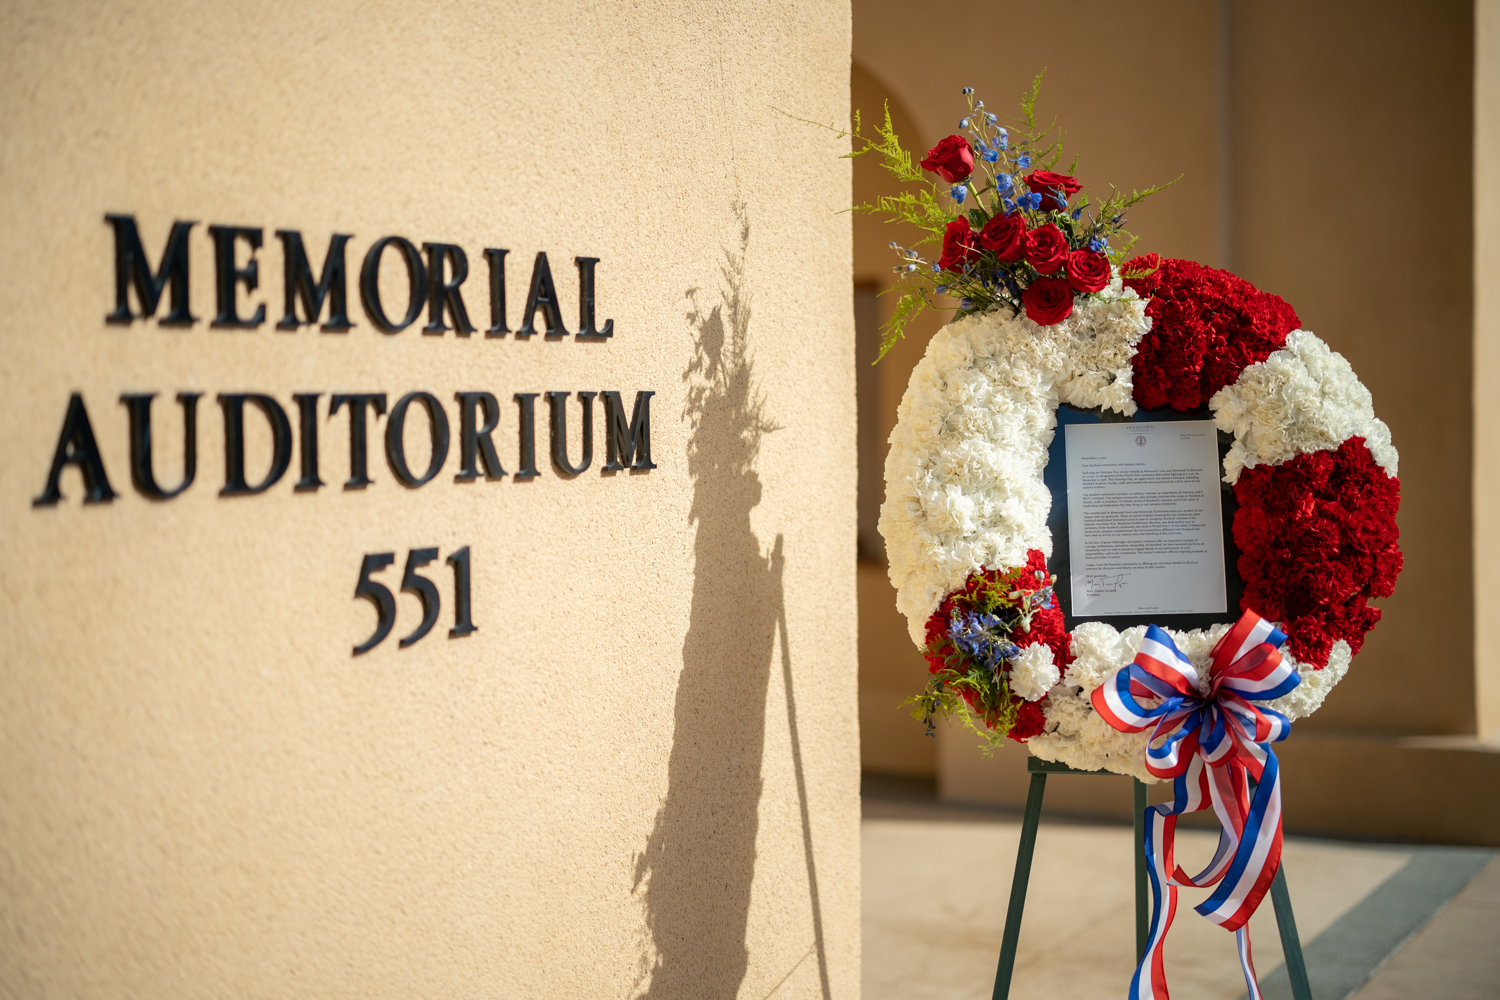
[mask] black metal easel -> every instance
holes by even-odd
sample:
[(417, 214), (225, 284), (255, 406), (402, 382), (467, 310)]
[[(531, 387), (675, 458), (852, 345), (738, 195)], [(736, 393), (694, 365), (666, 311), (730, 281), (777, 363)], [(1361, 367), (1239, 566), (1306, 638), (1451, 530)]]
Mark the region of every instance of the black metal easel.
[[(1051, 774), (1120, 776), (1103, 770), (1083, 771), (1062, 764), (1028, 757), (1028, 770), (1031, 777), (992, 1000), (1008, 1000), (1015, 958), (1047, 776)], [(1288, 892), (1283, 868), (1279, 868), (1270, 890), (1287, 967), (1295, 1000), (1312, 1000), (1305, 964)], [(1136, 960), (1144, 954), (1149, 932), (1149, 893), (1144, 844), (1147, 786), (1137, 779), (1131, 778), (1134, 796), (1136, 930)]]

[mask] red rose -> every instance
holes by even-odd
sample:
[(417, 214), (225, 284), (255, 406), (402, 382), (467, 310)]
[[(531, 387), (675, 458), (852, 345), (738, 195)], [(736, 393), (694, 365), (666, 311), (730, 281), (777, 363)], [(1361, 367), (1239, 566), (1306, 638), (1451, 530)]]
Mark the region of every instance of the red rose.
[(1065, 197), (1070, 198), (1081, 190), (1082, 186), (1071, 176), (1044, 170), (1036, 170), (1025, 178), (1027, 186), (1042, 197), (1040, 209), (1044, 211), (1061, 210), (1065, 207), (1057, 198), (1057, 191), (1061, 191)]
[(920, 165), (923, 169), (936, 173), (950, 183), (961, 182), (972, 173), (974, 162), (971, 148), (963, 137), (956, 135), (950, 135), (942, 140), (928, 152), (927, 158), (921, 161)]
[(1069, 253), (1069, 247), (1067, 239), (1055, 225), (1049, 223), (1030, 232), (1026, 235), (1025, 258), (1041, 274), (1053, 274), (1062, 267)]
[(978, 258), (980, 251), (974, 244), (974, 235), (967, 217), (961, 216), (948, 224), (944, 233), (942, 253), (938, 263), (942, 270), (958, 274), (963, 273), (965, 264)]
[(1003, 262), (1012, 263), (1021, 260), (1025, 253), (1027, 232), (1024, 220), (1018, 213), (1009, 215), (998, 215), (989, 220), (977, 236), (978, 243), (981, 247), (996, 252), (998, 259)]
[(1101, 253), (1079, 249), (1069, 254), (1066, 265), (1067, 269), (1067, 279), (1072, 288), (1081, 293), (1093, 293), (1101, 291), (1108, 285), (1110, 278), (1110, 268), (1107, 258)]
[(1073, 290), (1065, 279), (1053, 277), (1034, 280), (1021, 295), (1027, 318), (1040, 325), (1048, 326), (1057, 324), (1068, 317), (1073, 309)]

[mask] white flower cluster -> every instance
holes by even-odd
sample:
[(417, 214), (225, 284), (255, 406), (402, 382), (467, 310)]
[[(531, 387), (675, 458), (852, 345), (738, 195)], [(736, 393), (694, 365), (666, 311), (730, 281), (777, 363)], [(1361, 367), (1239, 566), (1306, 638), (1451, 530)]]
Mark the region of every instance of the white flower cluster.
[[(1061, 403), (1133, 414), (1131, 358), (1150, 325), (1143, 302), (1115, 276), (1100, 296), (1076, 299), (1073, 315), (1050, 328), (997, 311), (952, 322), (932, 338), (901, 402), (885, 468), (887, 493), (878, 525), (887, 545), (890, 577), (914, 642), (924, 645), (926, 621), (942, 600), (982, 567), (1004, 570), (1022, 565), (1030, 548), (1051, 556), (1052, 540), (1045, 524), (1052, 500), (1041, 479)], [(1234, 483), (1244, 468), (1280, 463), (1298, 455), (1333, 449), (1355, 436), (1363, 437), (1377, 463), (1395, 477), (1398, 457), (1386, 425), (1374, 416), (1370, 395), (1345, 359), (1308, 331), (1294, 331), (1279, 349), (1209, 401), (1217, 426), (1236, 438), (1224, 462), (1225, 482)], [(1124, 734), (1107, 725), (1094, 711), (1089, 696), (1110, 674), (1134, 660), (1146, 626), (1118, 630), (1102, 622), (1078, 624), (1071, 637), (1072, 662), (1061, 676), (1049, 647), (1033, 643), (1011, 664), (1010, 689), (1026, 701), (1041, 701), (1046, 729), (1026, 742), (1035, 756), (1090, 770), (1100, 768), (1153, 781), (1143, 764), (1149, 733)], [(1348, 669), (1352, 653), (1346, 641), (1337, 641), (1326, 668), (1295, 663), (1302, 683), (1268, 706), (1295, 720), (1314, 712)], [(1183, 632), (1168, 630), (1179, 649), (1207, 679), (1210, 651), (1230, 625)]]
[(1346, 674), (1352, 659), (1352, 652), (1348, 643), (1343, 640), (1336, 640), (1333, 645), (1327, 665), (1320, 669), (1312, 666), (1299, 663), (1283, 648), (1283, 654), (1286, 660), (1295, 666), (1301, 681), (1298, 686), (1286, 695), (1267, 703), (1268, 707), (1285, 715), (1290, 721), (1310, 715), (1320, 707), (1328, 693)]
[(1242, 469), (1264, 464), (1277, 464), (1299, 455), (1335, 449), (1354, 436), (1363, 437), (1375, 461), (1391, 476), (1397, 476), (1398, 456), (1387, 426), (1374, 415), (1371, 394), (1357, 377), (1347, 360), (1310, 332), (1301, 330), (1290, 333), (1283, 348), (1271, 354), (1264, 362), (1248, 366), (1234, 384), (1217, 392), (1209, 402), (1219, 430), (1234, 432), (1235, 441), (1225, 459), (1225, 482), (1236, 483)]
[(954, 321), (934, 335), (913, 374), (899, 407), (886, 464), (886, 492), (879, 523), (889, 558), (889, 573), (914, 642), (923, 645), (926, 620), (944, 598), (979, 568), (1023, 565), (1028, 548), (1052, 554), (1046, 522), (1051, 500), (1042, 480), (1059, 402), (1134, 413), (1130, 360), (1141, 337), (1149, 330), (1144, 303), (1116, 277), (1099, 296), (1077, 299), (1072, 317), (1051, 327), (999, 310)]

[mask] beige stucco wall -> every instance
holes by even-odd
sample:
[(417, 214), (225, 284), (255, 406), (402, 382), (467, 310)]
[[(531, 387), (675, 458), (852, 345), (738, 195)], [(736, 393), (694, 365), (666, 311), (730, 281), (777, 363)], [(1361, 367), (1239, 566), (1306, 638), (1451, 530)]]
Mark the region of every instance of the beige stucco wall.
[[(761, 997), (857, 995), (859, 951), (853, 343), (850, 304), (849, 168), (833, 139), (770, 109), (836, 123), (848, 116), (849, 14), (837, 1), (814, 4), (11, 3), (0, 14), (0, 512), (0, 994), (19, 996)], [(501, 400), (500, 461), (516, 468), (516, 392), (652, 389), (653, 472), (602, 476), (602, 416), (596, 410), (594, 468), (566, 481), (546, 464), (546, 410), (538, 400), (538, 479), (457, 484), (457, 391), (490, 390)], [(358, 306), (357, 266), (373, 239), (391, 234), (464, 246), (472, 269), (464, 294), (480, 335), (378, 333)], [(223, 499), (222, 424), (215, 392), (270, 392), (295, 416), (292, 392), (322, 392), (321, 491), (293, 493), (298, 464), (266, 495)], [(456, 443), (441, 474), (416, 491), (397, 485), (382, 456), (383, 421), (371, 424), (371, 487), (347, 492), (348, 418), (326, 419), (327, 392), (420, 390), (444, 400)], [(411, 547), (472, 550), (475, 635), (449, 640), (451, 575), (440, 559), (431, 569), (445, 605), (437, 628), (416, 646), (396, 647), (417, 618), (416, 598), (400, 594), (396, 632), (367, 656), (350, 656), (375, 617), (352, 593), (363, 553), (395, 551), (398, 563), (379, 577), (394, 589)], [(172, 220), (192, 220), (192, 328), (104, 324), (114, 299), (108, 212), (135, 213), (154, 266)], [(516, 328), (534, 253), (549, 252), (568, 324), (577, 321), (575, 255), (598, 256), (599, 318), (616, 322), (612, 341), (487, 339), (486, 246), (509, 248), (510, 327)], [(319, 262), (332, 232), (350, 233), (350, 332), (280, 331), (281, 255), (274, 229), (299, 229)], [(157, 475), (170, 483), (181, 467), (181, 425), (173, 394), (200, 391), (197, 483), (178, 499), (150, 503), (131, 487), (123, 392), (157, 391)], [(259, 293), (272, 321), (252, 331), (213, 329), (212, 222), (264, 227)], [(86, 507), (71, 469), (58, 507), (35, 510), (71, 391), (82, 393), (118, 500)], [(269, 443), (253, 429), (249, 467), (264, 468)], [(426, 456), (417, 415), (408, 436), (415, 466)], [(392, 259), (382, 287), (399, 296)]]

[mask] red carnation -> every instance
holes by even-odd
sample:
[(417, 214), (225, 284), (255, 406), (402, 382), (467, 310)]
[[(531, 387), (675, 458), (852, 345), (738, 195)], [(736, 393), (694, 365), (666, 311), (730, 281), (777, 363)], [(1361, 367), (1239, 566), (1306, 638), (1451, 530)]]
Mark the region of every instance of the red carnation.
[(1000, 261), (1010, 263), (1018, 262), (1025, 255), (1027, 231), (1024, 220), (1017, 212), (1009, 215), (998, 215), (990, 219), (979, 233), (977, 239), (980, 246), (995, 252)]
[(1286, 335), (1301, 325), (1294, 309), (1279, 297), (1261, 291), (1237, 276), (1186, 260), (1162, 259), (1150, 255), (1127, 262), (1121, 270), (1127, 285), (1150, 299), (1145, 314), (1153, 320), (1152, 330), (1142, 339), (1132, 361), (1135, 401), (1146, 410), (1170, 406), (1183, 412), (1204, 405), (1216, 391), (1234, 382), (1248, 365), (1262, 361), (1285, 344)]
[(1049, 223), (1029, 232), (1026, 237), (1025, 258), (1041, 274), (1053, 274), (1062, 267), (1069, 253), (1069, 245), (1067, 239), (1055, 225)]
[(1071, 176), (1044, 170), (1037, 170), (1024, 178), (1028, 188), (1041, 196), (1040, 209), (1044, 211), (1062, 210), (1066, 207), (1056, 196), (1060, 190), (1065, 198), (1070, 198), (1082, 189), (1082, 185)]
[(928, 152), (927, 158), (921, 161), (920, 165), (923, 169), (936, 173), (950, 183), (959, 183), (971, 175), (974, 165), (972, 151), (966, 140), (959, 135), (950, 135), (942, 140)]
[(1015, 722), (1007, 734), (1010, 739), (1020, 742), (1042, 734), (1045, 729), (1045, 716), (1039, 703), (1033, 702), (1022, 702), (1018, 710)]
[(1081, 249), (1070, 252), (1066, 265), (1068, 282), (1072, 288), (1081, 293), (1093, 293), (1101, 291), (1108, 285), (1110, 278), (1110, 267), (1107, 259), (1103, 254)]
[(1068, 282), (1062, 278), (1046, 277), (1036, 279), (1021, 293), (1026, 316), (1039, 325), (1048, 326), (1057, 324), (1071, 315), (1073, 308), (1073, 291)]
[(944, 233), (941, 256), (938, 263), (942, 270), (958, 274), (963, 273), (965, 264), (971, 262), (979, 257), (980, 251), (974, 243), (974, 235), (967, 217), (961, 216), (948, 224)]
[(1157, 253), (1149, 253), (1133, 258), (1121, 267), (1121, 275), (1123, 282), (1143, 297), (1149, 297), (1154, 291), (1160, 280), (1160, 271), (1162, 260)]

